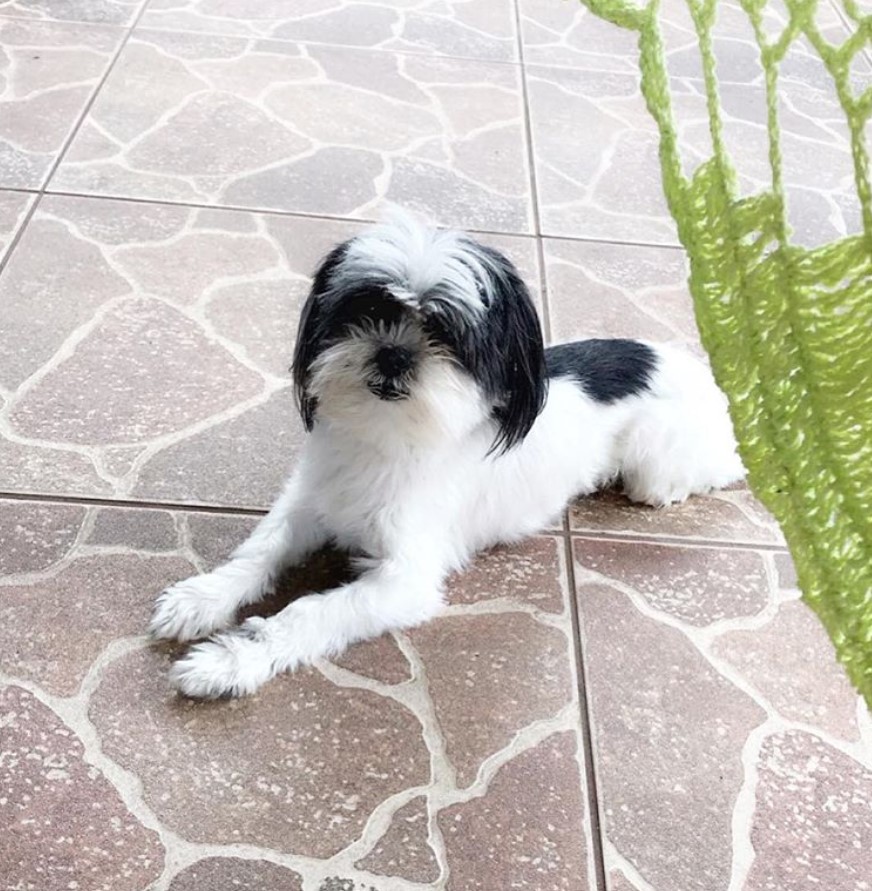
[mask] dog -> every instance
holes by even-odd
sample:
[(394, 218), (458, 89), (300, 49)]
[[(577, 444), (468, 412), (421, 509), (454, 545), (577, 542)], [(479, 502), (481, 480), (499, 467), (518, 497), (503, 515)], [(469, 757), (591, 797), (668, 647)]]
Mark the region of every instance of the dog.
[[(213, 636), (193, 646), (170, 670), (171, 683), (187, 697), (208, 698), (249, 695), (275, 675), (339, 654), (353, 643), (423, 623), (441, 611), (444, 579), (489, 545), (517, 542), (554, 520), (572, 497), (588, 494), (619, 479), (629, 499), (659, 508), (734, 482), (744, 476), (725, 400), (707, 368), (691, 355), (669, 347), (625, 339), (592, 339), (545, 348), (535, 305), (517, 270), (505, 256), (462, 233), (439, 230), (399, 211), (384, 222), (334, 248), (320, 264), (301, 314), (292, 370), (299, 411), (308, 434), (299, 462), (273, 507), (225, 565), (167, 588), (156, 602), (150, 626), (152, 637), (184, 641)], [(359, 578), (326, 592), (303, 596), (270, 618), (253, 617), (233, 628), (238, 610), (270, 593), (283, 572), (331, 542), (355, 555)]]

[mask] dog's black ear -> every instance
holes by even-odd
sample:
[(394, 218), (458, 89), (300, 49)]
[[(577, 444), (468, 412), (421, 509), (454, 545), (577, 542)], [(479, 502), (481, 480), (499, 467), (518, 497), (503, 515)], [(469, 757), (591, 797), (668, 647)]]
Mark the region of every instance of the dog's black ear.
[(292, 371), (298, 408), (306, 430), (311, 431), (314, 423), (318, 400), (309, 391), (312, 364), (324, 349), (329, 332), (328, 315), (323, 304), (324, 295), (329, 291), (333, 274), (347, 252), (350, 241), (334, 247), (322, 261), (315, 273), (310, 291), (301, 311), (293, 360)]
[(490, 303), (484, 322), (484, 331), (487, 342), (487, 355), (484, 359), (483, 370), (495, 398), (498, 432), (490, 451), (503, 454), (526, 437), (544, 406), (547, 394), (547, 381), (542, 330), (533, 301), (525, 284), (512, 263), (498, 251), (485, 247), (479, 247), (489, 261), (491, 280), (487, 289)]

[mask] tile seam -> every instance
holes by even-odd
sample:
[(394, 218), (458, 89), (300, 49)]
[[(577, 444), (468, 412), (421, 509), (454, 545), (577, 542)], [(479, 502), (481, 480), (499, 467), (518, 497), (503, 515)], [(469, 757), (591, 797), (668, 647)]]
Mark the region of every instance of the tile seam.
[(585, 772), (585, 786), (594, 872), (597, 891), (607, 891), (603, 842), (603, 823), (598, 785), (595, 751), (591, 719), (592, 708), (587, 695), (587, 675), (581, 636), (581, 622), (576, 593), (573, 544), (571, 536), (567, 533), (564, 537), (565, 557), (569, 604), (576, 669), (580, 718), (580, 732)]
[[(73, 198), (97, 201), (113, 201), (154, 206), (179, 207), (191, 209), (281, 217), (342, 223), (376, 223), (375, 217), (357, 216), (343, 216), (251, 206), (183, 201), (143, 197), (121, 194), (90, 193), (66, 189), (52, 189), (49, 182), (42, 191), (0, 187), (0, 192), (13, 192), (64, 198)], [(482, 227), (466, 227), (466, 231), (476, 234), (517, 238), (551, 240), (592, 244), (612, 245), (621, 247), (663, 249), (673, 251), (683, 251), (681, 244), (603, 238), (592, 236), (542, 233), (538, 235), (529, 231), (487, 229)], [(453, 228), (440, 224), (437, 228)]]
[[(167, 500), (148, 499), (138, 500), (95, 495), (80, 495), (72, 493), (50, 493), (27, 491), (0, 491), (0, 500), (62, 505), (78, 505), (110, 508), (175, 511), (188, 513), (229, 514), (258, 517), (268, 513), (269, 506), (233, 505), (197, 502), (190, 503)], [(756, 542), (744, 539), (733, 540), (652, 535), (643, 533), (627, 534), (610, 531), (579, 530), (567, 528), (565, 518), (562, 527), (548, 527), (536, 532), (534, 536), (551, 536), (572, 540), (612, 541), (619, 543), (663, 545), (677, 547), (706, 548), (720, 548), (761, 551), (776, 553), (790, 553), (786, 545), (773, 542)]]
[(790, 551), (785, 543), (774, 542), (759, 542), (746, 539), (717, 539), (713, 538), (672, 536), (638, 533), (626, 534), (610, 531), (571, 530), (568, 534), (573, 539), (605, 541), (624, 543), (646, 544), (705, 549), (718, 548), (786, 553)]
[(115, 67), (128, 42), (139, 20), (144, 14), (148, 4), (147, 0), (143, 0), (129, 25), (118, 27), (124, 33), (118, 47), (112, 56), (105, 70), (93, 89), (84, 107), (74, 122), (55, 159), (45, 176), (39, 190), (39, 196), (44, 195), (50, 183), (89, 114), (96, 100)]

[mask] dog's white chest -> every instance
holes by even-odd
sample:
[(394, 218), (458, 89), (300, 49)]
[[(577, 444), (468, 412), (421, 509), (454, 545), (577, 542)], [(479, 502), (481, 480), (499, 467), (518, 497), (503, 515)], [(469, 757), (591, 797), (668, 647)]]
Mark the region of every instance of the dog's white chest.
[(422, 484), (429, 474), (414, 461), (390, 460), (383, 455), (358, 451), (351, 454), (332, 450), (322, 453), (318, 465), (318, 509), (322, 521), (339, 546), (362, 551), (373, 556), (383, 556), (392, 550), (397, 538), (407, 526), (421, 501)]

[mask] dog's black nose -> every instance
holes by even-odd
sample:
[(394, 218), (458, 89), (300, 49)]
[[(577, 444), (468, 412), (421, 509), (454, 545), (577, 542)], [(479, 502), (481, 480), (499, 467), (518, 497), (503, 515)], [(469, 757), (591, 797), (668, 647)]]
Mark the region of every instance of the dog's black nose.
[(374, 363), (380, 374), (386, 378), (394, 378), (399, 376), (410, 369), (412, 365), (412, 354), (410, 350), (401, 346), (389, 345), (380, 348), (374, 358)]

